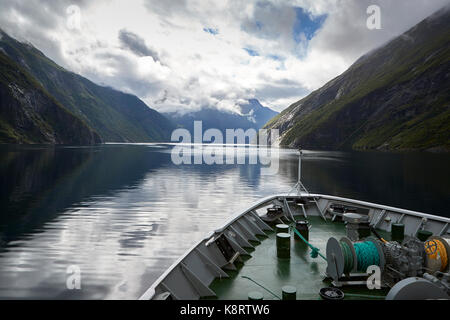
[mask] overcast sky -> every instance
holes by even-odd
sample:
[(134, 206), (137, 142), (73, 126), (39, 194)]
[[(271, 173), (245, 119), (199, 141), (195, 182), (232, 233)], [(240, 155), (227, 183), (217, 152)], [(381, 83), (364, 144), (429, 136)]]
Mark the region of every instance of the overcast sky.
[[(308, 0), (262, 1), (240, 0), (94, 0), (59, 0), (0, 0), (0, 27), (14, 37), (30, 42), (59, 64), (96, 82), (135, 94), (158, 111), (193, 110), (208, 106), (234, 110), (237, 103), (256, 97), (264, 105), (280, 111), (344, 71), (361, 55), (405, 31), (444, 5), (448, 4), (450, 0)], [(367, 6), (377, 4), (381, 10), (381, 30), (369, 30), (366, 25)]]

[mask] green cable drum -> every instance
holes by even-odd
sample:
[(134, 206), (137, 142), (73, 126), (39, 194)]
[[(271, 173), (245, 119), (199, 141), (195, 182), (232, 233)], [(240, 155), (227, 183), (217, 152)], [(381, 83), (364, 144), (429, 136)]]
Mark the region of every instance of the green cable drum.
[(400, 223), (393, 223), (391, 227), (391, 239), (392, 241), (396, 241), (401, 243), (403, 241), (404, 237), (405, 225)]
[(369, 237), (367, 241), (354, 243), (344, 236), (340, 241), (332, 237), (327, 241), (327, 261), (328, 263), (326, 271), (328, 275), (335, 280), (337, 280), (344, 274), (348, 274), (358, 272), (367, 272), (367, 268), (372, 265), (379, 266), (383, 272), (385, 262), (382, 248), (376, 240)]
[(276, 237), (277, 257), (280, 258), (290, 258), (290, 249), (291, 235), (288, 233), (277, 233)]
[(341, 245), (344, 257), (344, 273), (346, 274), (350, 273), (353, 269), (353, 255), (349, 246), (346, 242), (340, 241), (340, 245)]
[(344, 258), (344, 268), (343, 272), (346, 274), (352, 273), (357, 271), (357, 261), (356, 252), (353, 243), (350, 239), (346, 237), (342, 237), (339, 242), (342, 249), (342, 251)]

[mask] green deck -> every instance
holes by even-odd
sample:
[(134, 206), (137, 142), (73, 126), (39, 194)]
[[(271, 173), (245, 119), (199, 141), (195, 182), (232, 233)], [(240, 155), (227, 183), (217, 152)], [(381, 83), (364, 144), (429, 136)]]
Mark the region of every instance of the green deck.
[[(255, 250), (250, 252), (251, 256), (244, 258), (245, 263), (238, 265), (238, 271), (229, 271), (230, 278), (214, 280), (210, 287), (217, 295), (219, 300), (246, 300), (250, 291), (259, 291), (264, 295), (264, 299), (271, 300), (276, 298), (260, 287), (242, 276), (247, 276), (281, 297), (281, 288), (286, 285), (296, 286), (297, 290), (297, 299), (319, 299), (319, 288), (330, 286), (330, 282), (323, 282), (327, 263), (320, 256), (314, 259), (310, 257), (310, 248), (300, 240), (295, 240), (291, 236), (291, 259), (277, 259), (276, 252), (275, 233), (271, 232), (267, 237), (261, 237), (261, 244), (255, 243)], [(326, 243), (330, 237), (339, 238), (345, 235), (344, 223), (338, 222), (331, 222), (325, 223), (320, 217), (309, 217), (309, 221), (312, 226), (309, 235), (309, 242), (320, 249), (325, 256)], [(387, 290), (371, 290), (361, 286), (340, 288), (346, 293), (385, 296)]]

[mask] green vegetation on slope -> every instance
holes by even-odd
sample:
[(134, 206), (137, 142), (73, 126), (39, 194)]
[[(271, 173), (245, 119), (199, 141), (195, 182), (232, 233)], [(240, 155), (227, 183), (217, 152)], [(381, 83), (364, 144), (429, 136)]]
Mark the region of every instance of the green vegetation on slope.
[(56, 64), (31, 45), (18, 42), (2, 32), (3, 37), (0, 41), (0, 46), (8, 56), (34, 76), (45, 89), (62, 105), (98, 132), (105, 142), (144, 142), (167, 141), (173, 128), (170, 121), (147, 105), (135, 96), (117, 91), (111, 88), (99, 86), (88, 80), (64, 69)]
[(0, 51), (0, 143), (46, 143), (69, 144), (92, 144), (101, 142), (101, 138), (80, 119), (75, 116), (61, 105), (46, 92), (44, 88), (27, 72), (8, 57)]
[(448, 73), (450, 69), (450, 15), (449, 10), (439, 13), (425, 20), (401, 36), (396, 38), (377, 50), (362, 57), (344, 73), (307, 97), (292, 105), (265, 126), (279, 128), (282, 132), (282, 144), (296, 147), (328, 149), (401, 149), (405, 150), (438, 148), (450, 150), (449, 93), (450, 81)]

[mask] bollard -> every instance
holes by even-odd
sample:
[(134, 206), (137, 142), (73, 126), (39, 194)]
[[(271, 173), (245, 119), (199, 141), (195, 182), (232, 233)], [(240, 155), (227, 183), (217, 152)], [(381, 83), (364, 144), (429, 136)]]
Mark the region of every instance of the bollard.
[[(305, 240), (309, 241), (309, 228), (308, 221), (298, 221), (296, 224), (296, 229), (305, 239)], [(294, 237), (295, 240), (301, 240), (299, 236), (295, 234)]]
[(400, 223), (393, 223), (391, 229), (391, 240), (393, 241), (402, 242), (404, 238), (404, 235), (405, 225)]
[(263, 294), (257, 291), (253, 291), (248, 293), (248, 300), (263, 300)]
[(277, 255), (278, 258), (290, 258), (290, 246), (291, 238), (289, 233), (277, 233), (276, 237)]
[(296, 295), (297, 291), (296, 287), (287, 285), (289, 286), (283, 286), (282, 289), (282, 300), (296, 300)]
[(285, 224), (278, 224), (274, 227), (276, 227), (276, 232), (279, 233), (289, 233), (289, 226)]

